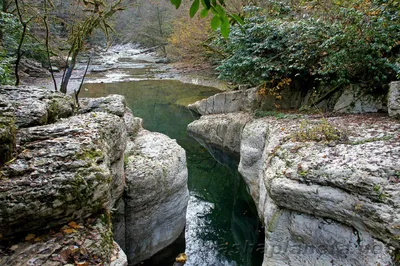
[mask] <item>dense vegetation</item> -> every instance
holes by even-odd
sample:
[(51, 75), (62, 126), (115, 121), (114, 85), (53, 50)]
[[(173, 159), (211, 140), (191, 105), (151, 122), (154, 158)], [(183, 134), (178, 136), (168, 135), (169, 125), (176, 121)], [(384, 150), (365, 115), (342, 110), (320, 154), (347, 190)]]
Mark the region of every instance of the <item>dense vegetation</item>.
[(251, 7), (244, 7), (245, 24), (234, 26), (228, 40), (220, 38), (216, 40), (216, 45), (222, 48), (224, 55), (222, 62), (218, 69), (222, 78), (241, 83), (248, 83), (254, 85), (265, 83), (267, 87), (273, 87), (280, 83), (287, 83), (293, 80), (300, 80), (314, 85), (325, 84), (340, 86), (352, 83), (358, 83), (369, 89), (381, 89), (383, 85), (394, 79), (399, 78), (400, 70), (400, 1), (373, 1), (358, 0), (354, 1), (311, 1), (301, 4), (293, 5), (270, 1), (267, 8)]
[[(183, 1), (175, 0), (168, 1), (156, 0), (142, 1), (126, 0), (122, 1), (102, 0), (89, 1), (71, 0), (12, 1), (0, 0), (2, 8), (0, 15), (0, 76), (2, 85), (15, 82), (13, 72), (15, 60), (19, 55), (35, 59), (49, 68), (48, 56), (68, 54), (76, 59), (77, 54), (85, 48), (86, 43), (105, 44), (107, 34), (114, 43), (134, 42), (149, 47), (159, 48), (165, 56), (192, 62), (208, 62), (216, 66), (221, 78), (240, 84), (260, 85), (272, 89), (290, 85), (296, 81), (314, 88), (325, 87), (338, 88), (355, 83), (371, 91), (382, 90), (391, 81), (400, 78), (400, 0), (303, 0), (299, 1), (247, 0), (214, 1), (206, 0)], [(51, 41), (46, 45), (46, 32)], [(15, 6), (20, 2), (20, 13)], [(118, 11), (118, 16), (111, 16)]]

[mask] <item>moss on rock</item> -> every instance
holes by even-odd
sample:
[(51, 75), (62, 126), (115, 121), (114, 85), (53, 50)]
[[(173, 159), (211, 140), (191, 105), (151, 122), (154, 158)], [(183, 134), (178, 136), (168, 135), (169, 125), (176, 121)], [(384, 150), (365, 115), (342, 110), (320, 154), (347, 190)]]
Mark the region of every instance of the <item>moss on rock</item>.
[(0, 116), (0, 166), (11, 160), (16, 146), (16, 134), (15, 121), (13, 117)]

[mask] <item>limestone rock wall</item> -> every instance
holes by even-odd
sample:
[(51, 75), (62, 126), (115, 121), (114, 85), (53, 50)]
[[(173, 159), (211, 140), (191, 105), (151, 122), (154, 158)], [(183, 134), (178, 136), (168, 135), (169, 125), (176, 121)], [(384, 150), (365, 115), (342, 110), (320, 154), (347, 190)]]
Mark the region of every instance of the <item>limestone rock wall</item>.
[[(252, 112), (256, 110), (262, 110), (267, 111), (276, 110), (278, 105), (280, 110), (293, 110), (303, 108), (317, 107), (323, 110), (331, 111), (335, 113), (350, 113), (352, 114), (386, 112), (393, 116), (399, 113), (400, 108), (399, 97), (399, 81), (395, 81), (390, 84), (391, 89), (388, 95), (381, 93), (372, 93), (366, 88), (361, 87), (357, 85), (350, 85), (345, 88), (336, 91), (328, 87), (324, 88), (320, 88), (320, 95), (315, 95), (315, 91), (307, 91), (307, 89), (302, 89), (299, 84), (283, 89), (277, 91), (271, 94), (267, 92), (262, 95), (258, 94), (258, 88), (242, 89), (219, 93), (207, 98), (188, 105), (189, 109), (201, 115), (208, 115), (223, 114), (239, 112)], [(321, 96), (321, 101), (316, 98)], [(313, 103), (318, 100), (318, 104)]]
[(127, 188), (125, 198), (125, 224), (126, 228), (125, 239), (127, 253), (129, 261), (132, 265), (150, 257), (176, 240), (185, 228), (186, 220), (186, 211), (189, 195), (187, 184), (188, 172), (187, 172), (185, 152), (175, 141), (160, 133), (153, 133), (146, 130), (141, 130), (126, 151), (127, 160), (126, 169)]
[[(60, 265), (87, 262), (91, 265), (127, 265), (127, 258), (123, 250), (127, 251), (130, 261), (140, 262), (174, 241), (184, 229), (188, 197), (186, 160), (185, 153), (176, 142), (161, 134), (148, 132), (142, 129), (142, 120), (133, 116), (132, 112), (127, 108), (124, 97), (117, 95), (95, 99), (82, 99), (79, 114), (74, 114), (74, 100), (69, 96), (31, 87), (0, 87), (0, 149), (5, 155), (0, 158), (0, 265)], [(153, 197), (148, 197), (148, 191), (153, 191)]]
[[(203, 116), (188, 126), (188, 130), (200, 138), (200, 132), (204, 142), (220, 146), (225, 137), (225, 132), (217, 129), (225, 128), (226, 120), (230, 119), (230, 124), (243, 124), (242, 131), (238, 131), (226, 133), (229, 140), (233, 135), (240, 146), (240, 151), (230, 150), (240, 154), (239, 170), (249, 187), (250, 192), (257, 205), (260, 218), (265, 226), (265, 252), (264, 265), (391, 265), (400, 247), (400, 178), (400, 124), (393, 120), (379, 116), (350, 116), (329, 118), (329, 124), (342, 129), (347, 135), (341, 140), (316, 142), (306, 138), (300, 140), (298, 135), (302, 119), (278, 119), (271, 117), (250, 120), (239, 113), (229, 113)], [(319, 118), (308, 117), (306, 123), (310, 128), (325, 123)]]
[[(123, 121), (110, 114), (99, 112), (79, 116), (75, 116), (58, 123), (19, 130), (17, 135), (19, 152), (15, 160), (2, 168), (3, 178), (0, 184), (1, 194), (0, 199), (2, 203), (0, 209), (0, 232), (4, 237), (18, 232), (39, 229), (43, 229), (66, 223), (71, 220), (88, 217), (101, 210), (106, 206), (113, 206), (116, 199), (120, 197), (124, 189), (124, 184), (115, 173), (123, 172), (123, 164), (119, 166), (117, 161), (121, 161), (126, 140), (123, 136), (126, 135)], [(115, 165), (114, 174), (112, 169)]]

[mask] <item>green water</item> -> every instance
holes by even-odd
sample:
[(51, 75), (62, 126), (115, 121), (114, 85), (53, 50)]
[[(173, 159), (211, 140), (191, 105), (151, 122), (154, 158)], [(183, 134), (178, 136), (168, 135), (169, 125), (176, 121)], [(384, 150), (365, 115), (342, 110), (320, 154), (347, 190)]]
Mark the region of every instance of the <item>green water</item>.
[(234, 160), (223, 158), (224, 154), (214, 155), (225, 162), (225, 166), (219, 163), (210, 155), (208, 150), (203, 147), (195, 140), (187, 135), (186, 130), (187, 125), (198, 117), (190, 112), (185, 105), (219, 92), (213, 88), (182, 83), (178, 81), (164, 80), (150, 80), (130, 82), (90, 84), (85, 84), (80, 97), (99, 97), (111, 94), (120, 94), (125, 96), (128, 105), (135, 115), (144, 119), (144, 127), (149, 130), (163, 133), (176, 140), (186, 150), (189, 176), (188, 184), (190, 192), (190, 199), (188, 207), (186, 235), (186, 252), (188, 259), (187, 266), (229, 265), (240, 265), (251, 266), (262, 265), (262, 247), (258, 244), (263, 242), (263, 236), (258, 232), (261, 230), (254, 204), (246, 189), (244, 182), (237, 172), (237, 164)]

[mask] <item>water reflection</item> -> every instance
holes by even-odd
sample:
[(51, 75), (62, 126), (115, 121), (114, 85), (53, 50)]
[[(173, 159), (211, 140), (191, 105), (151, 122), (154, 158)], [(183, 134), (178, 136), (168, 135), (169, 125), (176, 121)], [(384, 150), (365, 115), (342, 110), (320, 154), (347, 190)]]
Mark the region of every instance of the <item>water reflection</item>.
[[(262, 252), (256, 248), (259, 242), (263, 242), (263, 237), (259, 233), (261, 229), (254, 204), (248, 193), (244, 182), (237, 171), (237, 162), (223, 154), (215, 153), (211, 156), (208, 150), (186, 134), (186, 128), (189, 123), (198, 118), (185, 107), (187, 104), (219, 92), (213, 88), (187, 84), (171, 80), (146, 80), (136, 82), (85, 84), (81, 97), (98, 97), (110, 94), (123, 94), (126, 98), (127, 104), (132, 110), (135, 116), (143, 117), (145, 129), (163, 133), (176, 140), (186, 150), (188, 166), (190, 198), (187, 215), (186, 238), (186, 253), (188, 257), (187, 265), (192, 266), (213, 265), (237, 265), (254, 266), (262, 264)], [(181, 251), (177, 251), (176, 255)]]

